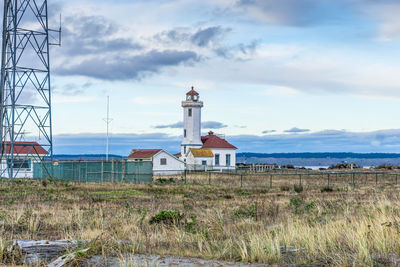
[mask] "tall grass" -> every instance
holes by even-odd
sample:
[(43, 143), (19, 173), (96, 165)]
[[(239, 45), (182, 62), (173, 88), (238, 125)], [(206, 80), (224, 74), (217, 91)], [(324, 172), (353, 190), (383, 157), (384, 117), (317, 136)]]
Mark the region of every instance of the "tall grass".
[[(400, 250), (400, 197), (398, 188), (392, 187), (384, 189), (363, 188), (346, 191), (322, 192), (318, 190), (305, 190), (300, 192), (273, 190), (256, 190), (206, 186), (165, 185), (84, 184), (50, 183), (45, 187), (33, 181), (18, 182), (0, 182), (0, 255), (4, 252), (5, 243), (14, 239), (69, 239), (85, 241), (92, 249), (90, 253), (120, 256), (123, 252), (164, 254), (255, 263), (284, 264), (313, 264), (339, 266), (353, 266), (385, 264), (397, 257)], [(151, 220), (156, 215), (160, 216), (171, 210), (179, 212), (183, 217), (177, 221)]]

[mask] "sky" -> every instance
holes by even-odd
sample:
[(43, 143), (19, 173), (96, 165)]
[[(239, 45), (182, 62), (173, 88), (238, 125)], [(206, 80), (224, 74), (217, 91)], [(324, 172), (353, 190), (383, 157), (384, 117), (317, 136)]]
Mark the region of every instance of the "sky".
[(398, 115), (400, 111), (400, 2), (396, 0), (189, 0), (49, 0), (50, 23), (57, 29), (61, 13), (63, 30), (62, 47), (52, 47), (51, 54), (53, 94), (53, 128), (56, 153), (105, 153), (106, 99), (110, 95), (111, 127), (110, 153), (127, 155), (132, 148), (164, 148), (171, 152), (179, 152), (182, 136), (182, 113), (181, 102), (192, 85), (199, 93), (204, 105), (202, 112), (203, 132), (213, 131), (224, 135), (243, 152), (400, 152), (400, 127)]

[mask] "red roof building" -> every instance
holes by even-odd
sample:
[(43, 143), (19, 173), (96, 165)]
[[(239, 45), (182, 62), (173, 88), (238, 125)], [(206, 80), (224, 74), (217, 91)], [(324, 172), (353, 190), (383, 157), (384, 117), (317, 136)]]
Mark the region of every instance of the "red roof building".
[[(14, 147), (14, 154), (17, 155), (47, 155), (50, 153), (44, 149), (41, 145), (36, 142), (15, 142)], [(11, 142), (7, 141), (8, 142), (4, 142), (5, 150), (6, 154), (10, 154), (11, 152)]]
[(202, 136), (201, 139), (203, 146), (202, 148), (211, 149), (234, 149), (236, 150), (237, 148), (224, 139), (221, 138), (216, 135), (211, 131), (210, 131), (207, 136)]
[(128, 157), (128, 159), (149, 159), (153, 157), (155, 155), (161, 151), (163, 150), (161, 149), (134, 149)]

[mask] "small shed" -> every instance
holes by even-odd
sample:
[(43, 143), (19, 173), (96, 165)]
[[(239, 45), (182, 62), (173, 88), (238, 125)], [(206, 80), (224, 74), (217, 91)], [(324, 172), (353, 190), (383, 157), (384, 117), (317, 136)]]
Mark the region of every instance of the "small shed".
[(167, 175), (180, 174), (185, 171), (185, 163), (173, 155), (166, 151), (162, 149), (133, 149), (131, 153), (126, 160), (131, 161), (151, 161), (153, 165), (153, 173), (156, 175)]
[[(14, 170), (16, 174), (16, 178), (33, 178), (34, 169), (34, 163), (41, 162), (42, 158), (49, 155), (48, 151), (42, 147), (39, 143), (35, 142), (29, 142), (21, 141), (16, 143), (15, 141), (13, 149), (14, 159), (12, 163)], [(8, 157), (4, 157), (1, 162), (1, 176), (7, 178), (8, 178), (8, 167), (11, 167), (11, 161), (6, 159)], [(4, 142), (5, 153), (7, 156), (11, 154), (11, 143), (7, 141), (8, 142)]]

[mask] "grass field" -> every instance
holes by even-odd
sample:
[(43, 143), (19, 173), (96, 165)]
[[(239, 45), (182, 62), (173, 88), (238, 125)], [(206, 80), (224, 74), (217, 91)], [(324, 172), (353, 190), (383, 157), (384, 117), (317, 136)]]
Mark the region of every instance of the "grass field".
[(5, 249), (15, 239), (43, 239), (47, 240), (66, 239), (82, 241), (82, 247), (91, 247), (89, 254), (81, 257), (97, 254), (118, 256), (124, 253), (152, 253), (233, 261), (278, 264), (290, 263), (299, 264), (343, 266), (390, 266), (400, 253), (400, 186), (361, 187), (342, 186), (332, 189), (313, 189), (284, 186), (274, 188), (256, 189), (202, 185), (177, 185), (173, 183), (160, 185), (106, 184), (84, 184), (61, 182), (44, 182), (28, 180), (0, 180), (0, 262), (7, 264), (19, 262)]

